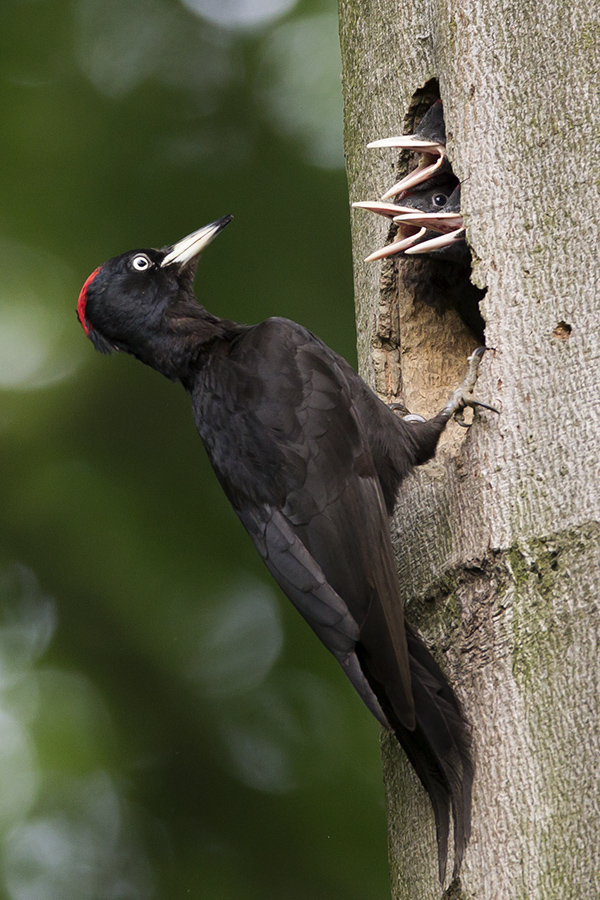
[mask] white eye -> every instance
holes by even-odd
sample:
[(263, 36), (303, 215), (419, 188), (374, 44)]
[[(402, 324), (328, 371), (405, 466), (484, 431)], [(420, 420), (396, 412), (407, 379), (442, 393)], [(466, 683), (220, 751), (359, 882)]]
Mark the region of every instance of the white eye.
[(131, 266), (134, 270), (139, 271), (143, 271), (149, 268), (152, 264), (150, 259), (146, 255), (142, 254), (138, 254), (133, 258), (131, 262)]

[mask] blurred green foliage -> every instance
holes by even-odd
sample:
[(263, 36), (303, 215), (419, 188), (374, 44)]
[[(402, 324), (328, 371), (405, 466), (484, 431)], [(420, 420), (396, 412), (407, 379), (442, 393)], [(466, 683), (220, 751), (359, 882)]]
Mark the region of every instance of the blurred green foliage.
[(0, 11), (0, 383), (1, 523), (0, 598), (0, 893), (11, 900), (117, 900), (160, 898), (360, 900), (387, 895), (385, 829), (376, 726), (334, 662), (275, 588), (214, 479), (193, 424), (185, 392), (129, 358), (96, 355), (75, 318), (76, 297), (87, 274), (106, 258), (134, 247), (166, 245), (226, 212), (236, 219), (201, 260), (197, 294), (212, 311), (249, 323), (276, 313), (301, 321), (354, 363), (355, 359), (347, 193), (341, 148), (341, 96), (335, 3), (329, 0), (84, 0), (5, 0)]

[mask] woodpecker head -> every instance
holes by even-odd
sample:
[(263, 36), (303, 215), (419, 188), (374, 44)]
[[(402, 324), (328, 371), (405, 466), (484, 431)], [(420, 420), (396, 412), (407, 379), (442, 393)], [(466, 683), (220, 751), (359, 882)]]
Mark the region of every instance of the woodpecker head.
[(165, 313), (182, 301), (193, 299), (193, 281), (200, 253), (231, 220), (233, 216), (227, 215), (194, 232), (171, 246), (159, 250), (151, 249), (132, 250), (111, 259), (95, 270), (86, 280), (79, 295), (77, 312), (80, 323), (98, 350), (105, 353), (121, 350), (143, 357), (142, 349), (165, 330)]
[(400, 196), (403, 208), (399, 214), (393, 217), (393, 222), (398, 225), (398, 239), (414, 234), (415, 229), (421, 229), (412, 244), (407, 244), (404, 252), (409, 255), (433, 253), (444, 259), (452, 259), (470, 264), (470, 255), (464, 240), (465, 231), (460, 210), (461, 188), (457, 178), (451, 178), (434, 179)]

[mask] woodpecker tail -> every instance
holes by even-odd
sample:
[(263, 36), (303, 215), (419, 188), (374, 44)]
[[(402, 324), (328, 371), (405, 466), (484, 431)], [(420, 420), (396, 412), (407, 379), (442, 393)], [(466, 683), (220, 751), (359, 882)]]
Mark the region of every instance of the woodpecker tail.
[(465, 849), (470, 835), (471, 813), (471, 796), (474, 773), (474, 764), (471, 752), (471, 732), (459, 702), (446, 678), (426, 647), (410, 625), (405, 622), (417, 726), (412, 732), (394, 721), (395, 734), (430, 798), (435, 816), (438, 848), (439, 882), (445, 881), (451, 808), (454, 826), (454, 857), (453, 878), (458, 877)]

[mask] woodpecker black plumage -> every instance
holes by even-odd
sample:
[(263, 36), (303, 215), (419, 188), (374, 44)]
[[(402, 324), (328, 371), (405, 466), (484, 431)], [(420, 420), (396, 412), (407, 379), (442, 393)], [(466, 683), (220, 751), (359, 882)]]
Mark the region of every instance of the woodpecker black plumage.
[(411, 470), (432, 457), (442, 431), (454, 413), (476, 402), (472, 396), (480, 354), (471, 356), (467, 378), (440, 413), (428, 421), (403, 421), (382, 402), (340, 356), (300, 325), (283, 318), (271, 318), (255, 326), (242, 325), (210, 314), (195, 298), (192, 287), (199, 253), (230, 220), (228, 215), (168, 248), (130, 251), (108, 261), (89, 276), (79, 296), (78, 315), (84, 329), (99, 351), (126, 351), (172, 380), (179, 380), (191, 396), (195, 422), (219, 482), (275, 580), (343, 668), (357, 692), (382, 725), (394, 731), (430, 797), (436, 818), (440, 879), (445, 873), (451, 809), (454, 822), (454, 875), (458, 874), (469, 833), (473, 771), (469, 728), (453, 689), (415, 631), (404, 620), (388, 524), (400, 484)]

